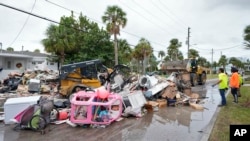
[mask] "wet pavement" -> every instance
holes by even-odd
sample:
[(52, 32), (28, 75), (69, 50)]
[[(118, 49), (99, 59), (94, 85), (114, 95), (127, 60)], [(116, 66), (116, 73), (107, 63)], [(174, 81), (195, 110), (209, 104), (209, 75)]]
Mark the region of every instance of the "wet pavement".
[(115, 122), (105, 128), (90, 128), (78, 127), (74, 128), (65, 123), (60, 125), (52, 125), (46, 128), (46, 132), (45, 135), (41, 135), (40, 132), (27, 131), (23, 130), (19, 131), (13, 131), (13, 125), (5, 125), (1, 122), (0, 129), (0, 141), (60, 141), (64, 140), (77, 141), (79, 140), (84, 141), (93, 141), (97, 140), (108, 141), (185, 141), (195, 141), (208, 140), (209, 135), (218, 110), (217, 106), (220, 102), (220, 96), (217, 87), (211, 88), (211, 81), (208, 81), (205, 86), (201, 86), (193, 87), (192, 91), (200, 94), (202, 98), (203, 104), (206, 109), (202, 111), (198, 110), (195, 110), (188, 106), (184, 106), (180, 105), (175, 107), (169, 107), (159, 108), (159, 111), (148, 111), (144, 117), (140, 118), (131, 117), (129, 118), (124, 118), (123, 120)]

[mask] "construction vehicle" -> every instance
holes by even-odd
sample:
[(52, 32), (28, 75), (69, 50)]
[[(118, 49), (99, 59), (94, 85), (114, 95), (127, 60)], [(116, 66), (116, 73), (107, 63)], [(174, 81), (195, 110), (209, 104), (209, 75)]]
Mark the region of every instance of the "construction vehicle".
[(102, 64), (102, 62), (98, 59), (94, 60), (93, 60), (75, 63), (64, 65), (61, 67), (60, 72), (59, 78), (60, 82), (59, 88), (59, 93), (63, 96), (68, 97), (72, 94), (80, 90), (93, 89), (100, 87), (108, 83), (109, 83), (111, 87), (111, 91), (116, 92), (122, 89), (126, 83), (128, 83), (130, 79), (129, 75), (130, 71), (129, 67), (124, 65), (115, 65), (112, 69), (108, 68)]
[(101, 61), (99, 59), (95, 59), (95, 60), (86, 61), (75, 63), (64, 65), (61, 67), (59, 76), (60, 84), (58, 89), (60, 94), (67, 97), (76, 92), (80, 90), (84, 90), (87, 88), (97, 88), (101, 86), (105, 81), (105, 76), (101, 77), (97, 76), (101, 73), (102, 74), (108, 74), (109, 69), (103, 65)]
[(191, 85), (192, 86), (201, 85), (205, 84), (207, 78), (206, 77), (206, 72), (203, 66), (198, 65), (197, 61), (195, 58), (191, 58), (189, 59), (174, 61), (169, 61), (165, 63), (162, 64), (161, 69), (162, 71), (166, 71), (169, 74), (175, 72), (179, 74), (181, 74), (181, 78), (180, 76), (179, 79), (185, 79), (182, 81), (189, 81)]

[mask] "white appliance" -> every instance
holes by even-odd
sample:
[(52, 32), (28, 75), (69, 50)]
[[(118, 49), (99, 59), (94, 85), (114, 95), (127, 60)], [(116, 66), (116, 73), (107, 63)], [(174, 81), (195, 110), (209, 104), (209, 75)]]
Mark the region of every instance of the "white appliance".
[(41, 83), (40, 85), (40, 80), (36, 79), (30, 79), (28, 87), (28, 91), (31, 93), (39, 92), (38, 93), (40, 92)]
[(29, 106), (34, 104), (38, 104), (37, 103), (39, 100), (41, 96), (28, 96), (30, 97), (25, 97), (11, 98), (7, 99), (7, 100), (4, 104), (4, 116), (5, 114), (4, 120), (5, 124), (12, 124), (11, 119), (15, 119), (13, 118), (19, 113), (24, 110)]

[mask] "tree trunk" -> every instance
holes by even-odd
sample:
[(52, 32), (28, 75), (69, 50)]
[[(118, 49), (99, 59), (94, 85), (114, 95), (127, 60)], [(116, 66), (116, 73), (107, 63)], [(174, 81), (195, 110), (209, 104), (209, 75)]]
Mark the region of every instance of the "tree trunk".
[(61, 72), (60, 71), (62, 66), (64, 62), (65, 56), (64, 57), (64, 52), (61, 52), (60, 59), (59, 72), (60, 74)]
[(146, 65), (145, 67), (146, 63), (146, 56), (145, 47), (143, 51), (143, 55), (142, 68), (142, 72), (143, 76), (145, 73)]
[(140, 73), (140, 68), (139, 70), (140, 66), (140, 60), (138, 60), (137, 63), (137, 72)]
[(117, 40), (117, 36), (118, 35), (114, 34), (114, 46), (115, 60), (115, 65), (118, 65), (118, 53)]

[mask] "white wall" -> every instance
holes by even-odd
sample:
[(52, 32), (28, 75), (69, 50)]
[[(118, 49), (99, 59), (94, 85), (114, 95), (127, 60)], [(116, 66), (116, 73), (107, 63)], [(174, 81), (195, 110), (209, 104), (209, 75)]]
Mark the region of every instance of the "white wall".
[(3, 67), (3, 57), (0, 56), (0, 67)]
[[(45, 59), (47, 58), (44, 58), (44, 60), (38, 60), (34, 59), (30, 60), (27, 64), (28, 67), (27, 68), (31, 70), (35, 70), (33, 69), (36, 68), (40, 70), (47, 70), (45, 69), (53, 70), (57, 70), (57, 63), (49, 62)], [(38, 62), (42, 62), (43, 63), (38, 63)], [(36, 64), (32, 64), (32, 62), (34, 63)]]
[(15, 72), (17, 70), (2, 70), (2, 72), (0, 72), (0, 80), (2, 80), (8, 77), (8, 74), (12, 72)]

